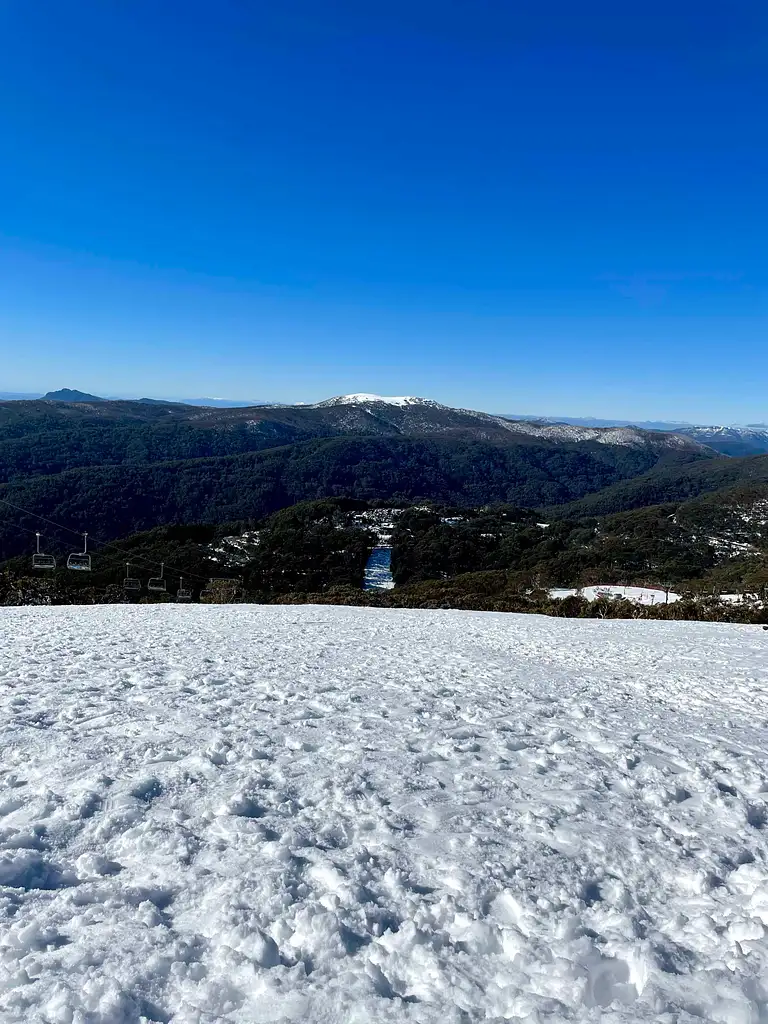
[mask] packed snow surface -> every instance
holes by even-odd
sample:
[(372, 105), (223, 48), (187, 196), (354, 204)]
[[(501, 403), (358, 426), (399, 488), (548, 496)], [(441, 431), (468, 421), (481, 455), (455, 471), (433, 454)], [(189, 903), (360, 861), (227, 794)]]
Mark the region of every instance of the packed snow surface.
[(754, 1024), (768, 1018), (768, 636), (755, 627), (694, 623), (568, 620), (481, 613), (304, 607), (192, 606), (5, 608), (0, 613), (0, 1021), (78, 1024), (260, 1022), (467, 1024), (474, 1021), (715, 1022)]

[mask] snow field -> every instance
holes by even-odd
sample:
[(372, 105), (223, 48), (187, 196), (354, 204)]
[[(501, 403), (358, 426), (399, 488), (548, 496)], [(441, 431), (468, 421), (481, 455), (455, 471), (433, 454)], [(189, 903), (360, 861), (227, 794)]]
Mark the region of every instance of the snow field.
[(0, 1021), (85, 1024), (133, 1022), (407, 1022), (706, 1021), (755, 1024), (768, 1016), (768, 676), (765, 633), (755, 628), (717, 624), (545, 619), (532, 616), (322, 607), (110, 606), (2, 609), (0, 622)]

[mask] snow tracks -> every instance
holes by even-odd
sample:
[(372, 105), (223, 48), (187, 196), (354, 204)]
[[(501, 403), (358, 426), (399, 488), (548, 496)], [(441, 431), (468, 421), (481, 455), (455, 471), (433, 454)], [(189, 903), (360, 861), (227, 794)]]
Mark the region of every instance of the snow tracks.
[(546, 619), (530, 616), (317, 607), (115, 607), (3, 609), (0, 613), (0, 1020), (86, 1024), (294, 1021), (462, 1023), (478, 1021), (720, 1022), (751, 1024), (768, 1019), (768, 668), (768, 638), (753, 626)]

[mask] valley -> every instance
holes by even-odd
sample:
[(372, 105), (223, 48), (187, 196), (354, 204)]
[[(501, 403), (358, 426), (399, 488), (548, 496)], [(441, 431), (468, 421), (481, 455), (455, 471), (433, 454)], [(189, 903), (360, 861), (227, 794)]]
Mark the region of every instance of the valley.
[[(633, 428), (519, 422), (416, 398), (349, 395), (304, 407), (203, 408), (156, 402), (38, 400), (0, 403), (0, 576), (4, 581), (0, 601), (95, 601), (128, 599), (120, 583), (130, 565), (146, 567), (145, 577), (163, 563), (170, 578), (185, 577), (196, 601), (211, 577), (237, 577), (239, 600), (334, 600), (520, 609), (521, 602), (538, 608), (550, 591), (600, 587), (670, 588), (692, 601), (743, 592), (762, 602), (768, 547), (768, 456), (729, 457), (686, 435)], [(76, 578), (62, 566), (87, 529), (94, 554), (93, 572)], [(44, 548), (60, 567), (44, 578), (29, 572), (29, 555), (38, 529)]]

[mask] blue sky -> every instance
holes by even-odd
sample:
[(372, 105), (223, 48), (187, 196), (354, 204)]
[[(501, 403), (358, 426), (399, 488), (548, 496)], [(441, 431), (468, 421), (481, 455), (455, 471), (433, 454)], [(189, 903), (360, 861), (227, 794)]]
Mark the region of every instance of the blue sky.
[(739, 422), (768, 420), (768, 9), (759, 2), (612, 1), (394, 0), (380, 5), (361, 0), (216, 0), (77, 0), (6, 0), (0, 14), (0, 389), (23, 391), (70, 385), (99, 393), (313, 400), (348, 391), (412, 394), (495, 411)]

